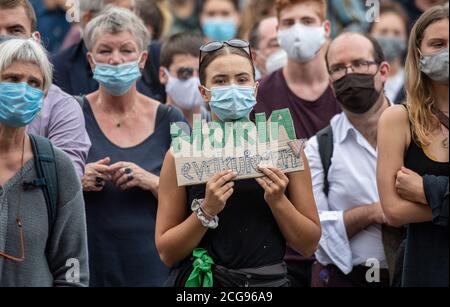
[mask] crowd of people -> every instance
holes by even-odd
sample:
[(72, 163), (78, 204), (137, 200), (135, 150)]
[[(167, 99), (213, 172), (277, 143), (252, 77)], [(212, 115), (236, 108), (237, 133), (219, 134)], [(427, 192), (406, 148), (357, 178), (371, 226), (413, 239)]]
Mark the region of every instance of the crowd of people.
[[(297, 0), (78, 0), (78, 21), (68, 20), (72, 7), (64, 0), (0, 0), (0, 286), (181, 287), (449, 287), (448, 171), (449, 167), (449, 3), (443, 0), (380, 0), (376, 18), (371, 19), (365, 1)], [(260, 178), (237, 180), (232, 169), (217, 173), (205, 184), (179, 187), (174, 154), (171, 150), (173, 122), (194, 129), (194, 115), (208, 122), (255, 121), (257, 116), (286, 108), (291, 112), (296, 138), (309, 140), (298, 156), (303, 160), (303, 171), (284, 173), (275, 166), (259, 166)]]

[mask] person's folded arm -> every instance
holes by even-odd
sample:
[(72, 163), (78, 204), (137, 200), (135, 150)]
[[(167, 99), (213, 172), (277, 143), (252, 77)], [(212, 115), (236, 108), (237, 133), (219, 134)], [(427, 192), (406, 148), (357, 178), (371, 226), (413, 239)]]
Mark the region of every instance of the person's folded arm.
[(426, 222), (431, 221), (432, 217), (431, 209), (423, 205), (403, 199), (398, 194), (396, 188), (396, 179), (398, 171), (404, 166), (404, 156), (411, 137), (409, 132), (410, 128), (408, 116), (406, 109), (402, 106), (394, 106), (385, 111), (379, 120), (378, 131), (378, 149), (377, 180), (382, 208), (388, 223), (393, 226), (398, 227), (406, 224)]

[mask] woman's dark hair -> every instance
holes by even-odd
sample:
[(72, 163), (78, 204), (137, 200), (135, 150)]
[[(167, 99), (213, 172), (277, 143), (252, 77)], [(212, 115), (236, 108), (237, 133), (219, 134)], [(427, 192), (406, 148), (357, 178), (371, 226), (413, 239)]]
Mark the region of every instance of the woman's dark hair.
[(152, 40), (157, 40), (161, 39), (163, 33), (164, 23), (164, 18), (163, 14), (155, 1), (141, 0), (137, 2), (137, 10), (139, 15), (143, 20), (146, 26), (152, 26), (153, 30)]
[(201, 84), (205, 86), (206, 80), (206, 69), (213, 61), (219, 57), (226, 55), (232, 54), (236, 55), (241, 56), (249, 60), (252, 68), (252, 74), (254, 79), (256, 78), (256, 74), (254, 65), (251, 57), (248, 52), (244, 49), (233, 47), (226, 45), (224, 47), (216, 51), (208, 53), (203, 53), (202, 61), (201, 61), (199, 69), (199, 76)]
[(187, 54), (198, 58), (200, 53), (199, 49), (203, 42), (203, 38), (200, 34), (191, 32), (181, 32), (173, 35), (165, 39), (162, 45), (160, 59), (160, 66), (164, 67), (168, 69), (172, 64), (175, 56), (181, 54)]

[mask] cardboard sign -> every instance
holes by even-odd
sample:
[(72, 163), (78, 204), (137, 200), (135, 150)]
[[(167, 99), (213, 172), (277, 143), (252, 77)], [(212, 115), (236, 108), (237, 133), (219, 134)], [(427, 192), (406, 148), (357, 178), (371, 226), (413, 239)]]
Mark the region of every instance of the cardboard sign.
[(213, 122), (207, 123), (196, 116), (194, 123), (194, 128), (191, 135), (187, 134), (177, 122), (171, 125), (172, 149), (175, 159), (178, 186), (187, 186), (207, 183), (216, 173), (231, 169), (238, 174), (236, 180), (255, 178), (264, 176), (257, 167), (277, 167), (285, 173), (300, 171), (304, 169), (303, 161), (300, 154), (305, 140), (296, 140), (295, 132), (291, 115), (288, 109), (275, 110), (267, 122), (264, 113), (256, 115), (256, 124), (247, 120), (243, 120), (229, 123)]

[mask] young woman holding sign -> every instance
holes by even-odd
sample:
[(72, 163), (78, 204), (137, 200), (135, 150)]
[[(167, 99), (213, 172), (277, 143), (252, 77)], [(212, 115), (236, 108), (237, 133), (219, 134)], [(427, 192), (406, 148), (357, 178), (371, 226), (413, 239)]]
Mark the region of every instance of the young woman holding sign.
[[(166, 285), (179, 286), (288, 286), (286, 267), (283, 261), (286, 241), (294, 248), (304, 255), (312, 255), (317, 248), (321, 233), (320, 223), (313, 195), (309, 166), (303, 152), (300, 154), (304, 162), (304, 171), (284, 174), (277, 168), (264, 168), (259, 170), (265, 174), (263, 178), (233, 181), (237, 175), (229, 171), (218, 173), (205, 185), (186, 187), (178, 187), (173, 153), (169, 151), (166, 156), (160, 178), (159, 202), (156, 229), (156, 243), (162, 261), (174, 269)], [(213, 120), (228, 122), (248, 117), (256, 101), (257, 86), (253, 63), (247, 42), (238, 39), (225, 42), (212, 42), (201, 47), (200, 66), (201, 93), (205, 100), (211, 106)]]

